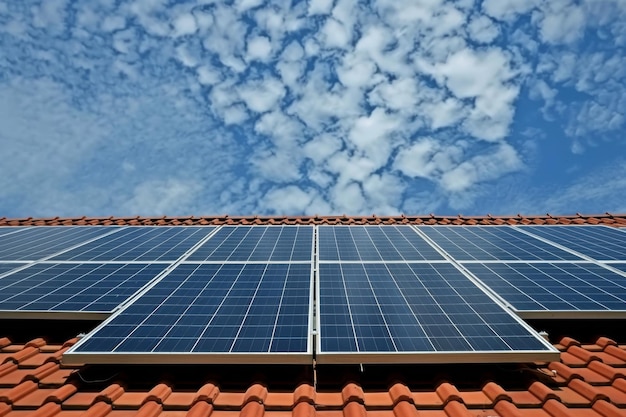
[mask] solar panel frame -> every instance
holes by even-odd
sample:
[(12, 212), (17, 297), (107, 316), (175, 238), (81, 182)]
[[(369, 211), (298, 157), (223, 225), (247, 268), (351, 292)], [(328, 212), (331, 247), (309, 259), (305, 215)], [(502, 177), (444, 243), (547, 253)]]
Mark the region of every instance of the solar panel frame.
[[(466, 263), (461, 266), (479, 281), (485, 288), (522, 318), (527, 319), (626, 319), (626, 264), (623, 271), (611, 265), (587, 261), (575, 262), (510, 262)], [(552, 274), (541, 270), (551, 267), (561, 269), (562, 273), (570, 276), (567, 283), (561, 281)], [(589, 279), (574, 276), (579, 271), (589, 273), (596, 276), (594, 285)], [(518, 271), (525, 267), (534, 268), (538, 274), (534, 278)], [(516, 274), (504, 276), (493, 270), (503, 267), (508, 268), (508, 274)], [(607, 287), (599, 287), (600, 283), (611, 286), (613, 291), (609, 292)], [(483, 267), (490, 270), (489, 272), (479, 271)], [(557, 305), (561, 308), (550, 308), (549, 305)], [(525, 289), (519, 288), (523, 281)], [(578, 271), (567, 270), (578, 267)], [(540, 308), (523, 307), (532, 305)], [(586, 308), (580, 308), (584, 304), (589, 306)], [(510, 283), (515, 280), (519, 280), (516, 284)], [(550, 284), (550, 288), (541, 284)], [(564, 295), (570, 292), (569, 298)]]
[[(541, 226), (526, 225), (515, 227), (522, 232), (550, 243), (555, 246), (564, 248), (586, 260), (605, 262), (613, 262), (622, 260), (626, 260), (626, 236), (620, 228), (610, 227), (602, 225), (543, 225)], [(599, 233), (606, 232), (614, 237), (623, 238), (618, 242), (609, 242), (605, 239), (594, 239), (582, 243), (571, 241), (567, 241), (558, 235), (551, 235), (545, 232), (550, 231), (555, 232), (560, 233), (565, 231), (577, 233), (584, 231), (589, 232), (593, 230)], [(614, 252), (613, 256), (595, 256), (598, 254), (607, 251)]]
[[(306, 351), (294, 353), (290, 352), (212, 352), (114, 352), (110, 351), (80, 352), (81, 346), (87, 343), (102, 329), (124, 314), (127, 310), (133, 308), (140, 299), (150, 293), (151, 290), (166, 280), (175, 269), (165, 274), (147, 286), (137, 294), (117, 312), (106, 320), (66, 352), (63, 357), (63, 363), (71, 364), (82, 363), (111, 363), (174, 364), (197, 363), (217, 364), (222, 363), (259, 364), (266, 363), (309, 364), (313, 361), (313, 347), (312, 336), (313, 320), (314, 272), (313, 263), (306, 264), (299, 262), (285, 262), (281, 263), (273, 262), (265, 265), (284, 265), (304, 267), (309, 267), (309, 292), (307, 314), (306, 337)], [(200, 267), (220, 267), (213, 263), (192, 262), (190, 261), (177, 265), (181, 267), (193, 265)], [(258, 262), (240, 263), (223, 263), (222, 266), (228, 265), (259, 266)]]
[(546, 350), (474, 351), (424, 351), (380, 352), (354, 352), (324, 351), (322, 347), (322, 339), (324, 335), (324, 330), (321, 322), (322, 318), (321, 269), (322, 265), (355, 265), (354, 263), (338, 262), (323, 262), (316, 270), (316, 347), (316, 362), (322, 364), (388, 363), (468, 363), (501, 362), (549, 361), (558, 359), (559, 353), (554, 347), (540, 336), (527, 324), (505, 307), (499, 299), (495, 298), (464, 271), (455, 267), (454, 263), (446, 261), (431, 262), (425, 261), (418, 262), (395, 263), (385, 262), (363, 262), (359, 265), (447, 265), (451, 267), (470, 283), (497, 307), (499, 312), (527, 331), (527, 335), (532, 337)]
[[(506, 226), (455, 226), (435, 225), (431, 226), (417, 225), (416, 230), (430, 243), (441, 251), (446, 254), (447, 258), (459, 263), (467, 262), (510, 261), (526, 261), (530, 260), (543, 261), (567, 261), (572, 262), (586, 260), (584, 258), (572, 251), (532, 235), (518, 231), (518, 227)], [(479, 234), (491, 233), (496, 242), (501, 242), (508, 247), (517, 248), (528, 254), (528, 257), (518, 256), (507, 249), (503, 249)], [(464, 239), (461, 246), (443, 233), (454, 233), (453, 237)], [(461, 234), (469, 232), (474, 235), (471, 240)], [(487, 242), (486, 246), (478, 244), (480, 240)], [(533, 247), (537, 249), (539, 253), (530, 253)], [(508, 234), (507, 239), (495, 234)], [(530, 245), (527, 249), (515, 244)], [(514, 244), (510, 241), (517, 238)], [(542, 255), (541, 253), (546, 253), (548, 257)]]

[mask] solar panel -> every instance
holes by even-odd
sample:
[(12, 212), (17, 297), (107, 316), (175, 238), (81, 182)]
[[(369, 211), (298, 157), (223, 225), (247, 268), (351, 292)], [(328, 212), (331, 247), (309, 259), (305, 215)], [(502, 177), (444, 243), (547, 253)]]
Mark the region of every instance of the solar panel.
[(520, 232), (514, 228), (506, 226), (419, 226), (418, 229), (445, 251), (456, 261), (516, 260), (582, 260), (578, 256)]
[(463, 265), (494, 292), (508, 303), (524, 317), (555, 317), (559, 315), (570, 317), (592, 317), (602, 313), (609, 313), (614, 316), (626, 317), (626, 277), (596, 264), (590, 263), (482, 263)]
[(559, 354), (527, 326), (497, 303), (450, 263), (320, 263), (319, 268), (319, 295), (318, 299), (319, 337), (316, 357), (318, 363), (421, 362), (433, 363), (486, 361), (499, 362), (534, 360), (554, 360)]
[(0, 316), (14, 315), (9, 312), (40, 312), (44, 313), (65, 312), (91, 312), (110, 313), (146, 284), (163, 271), (169, 265), (159, 264), (111, 264), (93, 263), (85, 264), (61, 263), (37, 263), (26, 268), (7, 275), (0, 279)]
[(218, 363), (226, 360), (243, 363), (311, 363), (310, 331), (312, 274), (311, 264), (254, 263), (250, 264), (185, 264), (181, 264), (66, 353), (64, 360), (82, 362), (86, 360), (97, 363), (128, 361), (147, 363), (172, 363), (195, 362)]
[(525, 226), (520, 229), (574, 250), (584, 255), (596, 260), (626, 260), (626, 234), (618, 229), (602, 226)]
[(27, 229), (24, 227), (0, 227), (0, 236), (2, 236), (8, 234), (15, 233)]
[(406, 261), (429, 260), (444, 260), (443, 256), (420, 236), (409, 226), (320, 226), (318, 230), (319, 250), (319, 261)]
[(215, 229), (214, 227), (191, 227), (139, 226), (125, 228), (112, 235), (106, 236), (51, 258), (55, 260), (88, 261), (175, 261)]
[(310, 262), (312, 258), (313, 236), (313, 228), (309, 226), (237, 226), (233, 227), (221, 227), (213, 236), (190, 255), (188, 260), (195, 261), (242, 262), (290, 262), (303, 261)]
[(56, 227), (45, 226), (41, 227), (29, 227), (24, 230), (17, 233), (5, 234), (0, 239), (0, 260), (10, 261), (29, 260), (38, 260), (52, 255), (81, 243), (89, 241), (91, 239), (110, 233), (119, 229), (115, 227), (101, 227), (79, 226), (72, 227), (64, 226)]
[(24, 263), (0, 263), (0, 276), (5, 273), (22, 266), (26, 264)]

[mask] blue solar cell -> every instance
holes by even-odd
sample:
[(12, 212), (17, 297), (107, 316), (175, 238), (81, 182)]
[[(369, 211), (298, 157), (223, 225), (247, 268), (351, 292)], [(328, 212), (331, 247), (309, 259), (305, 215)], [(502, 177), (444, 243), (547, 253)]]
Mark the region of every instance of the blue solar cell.
[(444, 250), (455, 260), (460, 261), (476, 260), (480, 261), (495, 260), (582, 260), (578, 256), (520, 232), (514, 228), (506, 226), (419, 226), (419, 229)]
[(312, 261), (313, 228), (309, 226), (238, 226), (236, 227), (223, 227), (213, 236), (190, 255), (188, 261), (258, 262), (272, 261), (281, 262)]
[(0, 263), (0, 275), (1, 275), (12, 270), (20, 267), (26, 264), (24, 263)]
[(318, 235), (319, 261), (406, 261), (429, 260), (444, 260), (443, 256), (439, 253), (409, 226), (320, 226)]
[(19, 232), (24, 230), (28, 228), (24, 227), (0, 227), (0, 236)]
[(482, 263), (463, 265), (497, 294), (520, 312), (537, 311), (597, 311), (626, 310), (626, 277), (618, 274), (597, 264), (585, 263)]
[(474, 352), (478, 351), (509, 352), (530, 350), (547, 351), (545, 344), (481, 290), (450, 263), (325, 263), (319, 265), (320, 298), (319, 302), (320, 322), (320, 354), (353, 353)]
[(54, 257), (53, 260), (90, 261), (172, 261), (176, 260), (213, 231), (215, 227), (169, 227), (159, 226), (153, 227), (139, 226), (125, 228), (112, 235), (106, 236)]
[(111, 312), (133, 294), (163, 271), (167, 265), (127, 264), (71, 264), (39, 263), (8, 275), (0, 279), (0, 310), (9, 311), (44, 311)]
[(0, 237), (0, 260), (38, 260), (70, 248), (76, 245), (119, 229), (115, 227), (93, 227), (81, 226), (71, 227), (63, 226), (61, 227), (29, 227), (24, 230), (17, 233), (7, 234)]
[(626, 234), (619, 229), (602, 226), (587, 226), (525, 226), (521, 229), (528, 232), (576, 251), (595, 260), (626, 260)]
[(134, 354), (149, 353), (196, 353), (200, 354), (231, 353), (251, 354), (294, 353), (307, 354), (309, 349), (311, 264), (185, 264), (180, 265), (84, 341), (74, 351), (78, 353), (102, 352)]

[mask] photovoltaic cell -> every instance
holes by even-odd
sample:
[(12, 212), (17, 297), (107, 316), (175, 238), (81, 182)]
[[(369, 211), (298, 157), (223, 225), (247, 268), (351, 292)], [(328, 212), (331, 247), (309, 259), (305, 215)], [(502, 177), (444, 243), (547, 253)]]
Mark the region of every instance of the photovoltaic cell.
[(599, 265), (590, 263), (491, 263), (487, 264), (469, 264), (463, 265), (493, 291), (509, 303), (519, 312), (530, 311), (596, 311), (619, 310), (626, 311), (626, 277), (618, 274)]
[(409, 226), (319, 226), (318, 231), (319, 261), (406, 261), (429, 260), (444, 260), (443, 256), (430, 245)]
[(516, 352), (528, 351), (549, 352), (550, 348), (526, 327), (499, 305), (452, 265), (448, 263), (319, 263), (319, 278), (320, 348), (317, 359), (321, 364), (325, 356), (335, 353), (352, 353), (350, 360), (368, 361), (367, 354), (359, 357), (358, 353), (377, 354), (374, 359), (379, 361), (381, 353), (391, 357), (395, 354), (415, 354), (404, 361), (420, 361), (420, 354), (429, 353)]
[(191, 254), (187, 260), (192, 261), (246, 262), (252, 261), (261, 262), (273, 261), (278, 262), (311, 261), (312, 255), (313, 228), (309, 226), (236, 226), (234, 227), (222, 227), (206, 242)]
[(22, 266), (26, 264), (24, 263), (0, 263), (0, 275)]
[(161, 264), (73, 264), (37, 263), (0, 279), (0, 311), (40, 311), (111, 312), (143, 286), (153, 279), (168, 266)]
[(78, 226), (73, 227), (63, 226), (57, 227), (44, 226), (40, 227), (29, 227), (22, 231), (15, 233), (4, 235), (0, 237), (0, 260), (9, 260), (13, 261), (26, 260), (38, 260), (49, 256), (63, 250), (97, 237), (110, 233), (118, 228), (112, 227), (100, 227)]
[(626, 260), (626, 234), (615, 228), (600, 226), (524, 226), (522, 229), (535, 235), (569, 248), (589, 257), (596, 260)]
[(462, 261), (476, 260), (480, 261), (497, 260), (544, 260), (548, 261), (557, 260), (582, 260), (580, 257), (520, 232), (514, 228), (505, 226), (418, 226), (419, 230), (424, 233), (455, 260)]
[[(73, 349), (69, 354), (110, 353), (114, 356), (124, 354), (141, 355), (145, 361), (157, 360), (155, 354), (198, 354), (209, 363), (211, 354), (269, 355), (270, 359), (275, 354), (290, 354), (309, 355), (311, 265), (307, 264), (192, 264), (179, 264), (175, 269)], [(176, 361), (172, 355), (158, 359), (158, 361)]]
[(27, 228), (23, 227), (0, 227), (0, 236), (7, 235), (5, 234), (15, 233), (23, 230)]
[(215, 227), (192, 227), (138, 226), (125, 228), (112, 235), (106, 236), (54, 257), (53, 260), (89, 261), (172, 261), (176, 260), (213, 231)]

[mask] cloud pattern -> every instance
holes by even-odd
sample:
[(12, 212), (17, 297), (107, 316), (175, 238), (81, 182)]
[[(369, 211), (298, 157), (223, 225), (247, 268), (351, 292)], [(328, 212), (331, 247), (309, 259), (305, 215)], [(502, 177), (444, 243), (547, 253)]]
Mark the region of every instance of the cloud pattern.
[(626, 3), (620, 0), (307, 0), (199, 0), (193, 1), (137, 0), (132, 1), (92, 0), (0, 1), (0, 141), (3, 157), (0, 166), (0, 212), (5, 216), (169, 214), (353, 214), (530, 212), (625, 211), (626, 182), (615, 178), (626, 171), (624, 131), (626, 123)]

